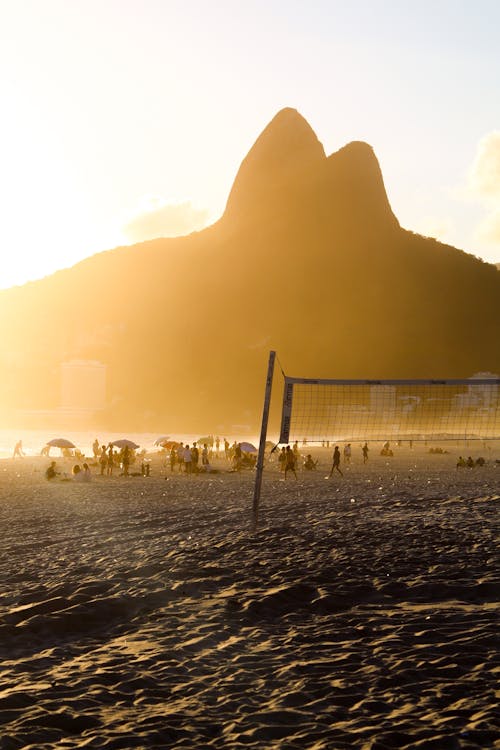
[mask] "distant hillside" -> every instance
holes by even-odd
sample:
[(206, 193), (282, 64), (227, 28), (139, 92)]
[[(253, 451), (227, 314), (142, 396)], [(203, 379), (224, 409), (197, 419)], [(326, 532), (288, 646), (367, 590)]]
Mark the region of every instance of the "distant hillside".
[(159, 239), (102, 253), (40, 281), (0, 292), (0, 403), (6, 420), (15, 420), (19, 410), (56, 409), (60, 402), (60, 363), (74, 359), (97, 360), (107, 365), (107, 405), (97, 424), (106, 428), (179, 431), (210, 430), (230, 433), (231, 425), (259, 425), (268, 352), (275, 348), (287, 374), (336, 377), (466, 377), (477, 371), (500, 372), (500, 276), (495, 268), (462, 251), (402, 229), (390, 208), (377, 159), (369, 145), (355, 141), (327, 157), (313, 130), (295, 110), (284, 109), (275, 116), (244, 159), (231, 190), (223, 217), (213, 226), (183, 238)]

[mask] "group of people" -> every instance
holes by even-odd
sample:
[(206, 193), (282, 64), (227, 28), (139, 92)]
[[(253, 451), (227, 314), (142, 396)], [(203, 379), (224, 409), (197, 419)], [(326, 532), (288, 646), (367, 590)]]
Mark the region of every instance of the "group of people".
[(473, 468), (477, 466), (481, 467), (485, 465), (486, 461), (485, 461), (484, 457), (478, 457), (475, 461), (470, 455), (466, 460), (460, 455), (457, 464), (457, 468)]
[[(81, 467), (78, 463), (74, 465), (71, 472), (73, 481), (78, 482), (89, 482), (91, 479), (91, 472), (88, 465), (85, 461)], [(52, 480), (59, 476), (61, 472), (58, 469), (55, 461), (52, 461), (44, 473), (47, 480)]]
[(135, 460), (135, 453), (129, 446), (125, 445), (118, 451), (112, 443), (100, 446), (96, 438), (93, 445), (94, 460), (100, 465), (100, 476), (111, 476), (116, 467), (121, 467), (124, 477), (129, 475), (130, 466)]
[[(299, 464), (300, 454), (297, 440), (291, 448), (290, 445), (283, 446), (278, 457), (280, 472), (284, 473), (284, 479), (286, 480), (288, 473), (291, 472), (297, 480), (297, 467)], [(330, 478), (335, 470), (342, 476), (343, 476), (340, 466), (341, 455), (339, 447), (335, 446), (332, 459), (332, 465), (329, 476)], [(312, 454), (308, 454), (303, 464), (303, 468), (307, 471), (315, 471), (319, 460), (313, 460)], [(348, 452), (348, 463), (350, 460), (350, 452)]]
[[(201, 470), (210, 472), (209, 448), (207, 443), (204, 443), (200, 453), (196, 440), (192, 445), (182, 442), (172, 444), (168, 453), (168, 462), (170, 467), (170, 471), (173, 472), (177, 469), (179, 473), (183, 472), (187, 474), (197, 473)], [(200, 458), (201, 460), (201, 468), (200, 465)]]
[[(213, 472), (219, 472), (211, 466), (211, 458), (218, 455), (219, 437), (211, 445), (205, 441), (200, 451), (197, 440), (191, 445), (183, 442), (171, 444), (167, 452), (166, 467), (170, 466), (170, 472), (190, 474)], [(121, 467), (123, 476), (129, 476), (130, 466), (136, 459), (135, 451), (127, 445), (118, 450), (112, 443), (100, 445), (97, 439), (93, 443), (94, 462), (100, 466), (100, 475), (112, 476), (115, 467)], [(285, 480), (290, 472), (297, 480), (297, 470), (300, 464), (305, 471), (316, 471), (318, 463), (309, 452), (304, 459), (299, 450), (298, 440), (291, 445), (282, 446), (278, 456), (279, 469), (284, 475)], [(239, 471), (243, 468), (253, 468), (256, 464), (256, 455), (242, 450), (241, 443), (235, 441), (231, 444), (224, 438), (224, 455), (231, 466), (230, 471)], [(76, 482), (88, 482), (91, 478), (91, 472), (88, 464), (84, 460), (82, 464), (74, 464), (72, 471), (72, 479)], [(487, 461), (481, 456), (474, 460), (471, 456), (466, 458), (459, 456), (456, 468), (471, 468), (484, 466)], [(341, 452), (339, 446), (335, 445), (332, 457), (332, 464), (327, 478), (331, 478), (335, 472), (344, 477), (341, 467)], [(46, 479), (51, 480), (60, 474), (56, 466), (56, 462), (52, 461), (45, 473)], [(351, 463), (352, 445), (348, 442), (343, 449), (343, 461), (347, 466)], [(150, 476), (150, 463), (143, 457), (141, 471), (132, 476)], [(21, 440), (15, 445), (13, 458), (25, 456)], [(366, 441), (361, 447), (364, 465), (368, 462), (369, 448)], [(383, 446), (381, 456), (394, 455), (387, 441)], [(431, 452), (448, 453), (444, 451), (431, 449)]]
[[(291, 449), (289, 445), (282, 447), (278, 457), (279, 468), (284, 474), (286, 479), (288, 472), (292, 472), (297, 478), (296, 470), (300, 463), (300, 454), (298, 441), (295, 441)], [(335, 470), (343, 477), (343, 473), (340, 467), (341, 461), (341, 454), (339, 446), (336, 445), (333, 452), (331, 469), (329, 475), (330, 478)], [(318, 464), (318, 460), (314, 460), (312, 454), (308, 453), (303, 463), (303, 468), (307, 471), (312, 471), (316, 470)], [(343, 457), (344, 463), (348, 465), (351, 463), (352, 451), (351, 443), (347, 443), (344, 447), (343, 452)], [(366, 441), (362, 447), (363, 463), (368, 462), (368, 456), (369, 450), (368, 445)]]
[[(218, 471), (212, 467), (211, 461), (214, 456), (218, 457), (217, 438), (215, 444), (215, 450), (205, 441), (201, 450), (197, 440), (191, 444), (181, 442), (172, 444), (168, 450), (167, 461), (171, 473), (175, 472), (189, 474), (208, 472), (212, 473)], [(224, 455), (231, 467), (231, 471), (239, 472), (244, 468), (253, 468), (256, 461), (255, 455), (244, 451), (240, 442), (234, 441), (232, 445), (224, 438)]]

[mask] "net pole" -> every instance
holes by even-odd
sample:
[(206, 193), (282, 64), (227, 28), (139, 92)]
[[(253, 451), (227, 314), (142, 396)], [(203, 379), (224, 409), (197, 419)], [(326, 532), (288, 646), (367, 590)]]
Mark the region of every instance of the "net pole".
[(276, 352), (272, 350), (269, 355), (268, 369), (266, 382), (264, 402), (262, 420), (258, 455), (256, 467), (256, 474), (254, 487), (253, 508), (253, 529), (257, 529), (262, 479), (264, 464), (265, 450), (271, 395), (273, 377)]

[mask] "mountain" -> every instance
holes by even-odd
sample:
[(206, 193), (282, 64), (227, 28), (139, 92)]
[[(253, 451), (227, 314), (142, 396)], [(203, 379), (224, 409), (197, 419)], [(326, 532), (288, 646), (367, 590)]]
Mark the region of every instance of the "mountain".
[[(206, 229), (182, 238), (154, 240), (101, 253), (45, 279), (0, 292), (0, 402), (5, 422), (19, 420), (20, 411), (33, 415), (47, 409), (51, 420), (61, 401), (61, 362), (96, 360), (107, 366), (106, 408), (96, 416), (96, 427), (125, 430), (216, 431), (234, 434), (233, 425), (259, 426), (269, 349), (275, 349), (286, 374), (338, 378), (466, 377), (478, 371), (500, 372), (500, 276), (496, 268), (462, 251), (402, 229), (390, 207), (378, 161), (370, 145), (353, 141), (328, 157), (309, 124), (294, 109), (284, 109), (269, 123), (241, 164), (221, 219)], [(278, 377), (274, 385), (280, 398)]]

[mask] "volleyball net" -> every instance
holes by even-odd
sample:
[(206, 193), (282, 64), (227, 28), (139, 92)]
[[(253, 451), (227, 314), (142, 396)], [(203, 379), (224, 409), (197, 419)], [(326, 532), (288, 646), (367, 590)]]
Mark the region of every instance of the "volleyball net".
[(496, 440), (500, 439), (500, 378), (493, 376), (454, 380), (337, 380), (285, 377), (279, 442), (284, 444), (296, 441), (303, 443), (346, 442), (375, 440), (392, 441)]

